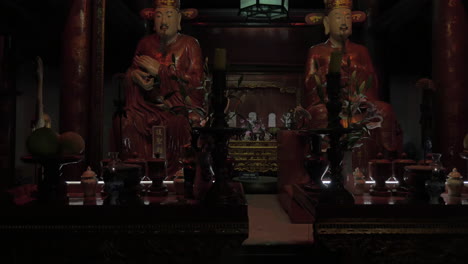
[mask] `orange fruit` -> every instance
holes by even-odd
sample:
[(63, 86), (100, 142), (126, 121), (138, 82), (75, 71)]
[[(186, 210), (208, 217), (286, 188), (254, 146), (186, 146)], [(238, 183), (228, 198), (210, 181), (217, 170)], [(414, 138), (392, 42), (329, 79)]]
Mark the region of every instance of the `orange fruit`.
[(68, 131), (61, 134), (59, 137), (60, 153), (63, 155), (78, 155), (82, 153), (84, 151), (85, 147), (85, 142), (83, 138), (77, 133), (72, 131)]

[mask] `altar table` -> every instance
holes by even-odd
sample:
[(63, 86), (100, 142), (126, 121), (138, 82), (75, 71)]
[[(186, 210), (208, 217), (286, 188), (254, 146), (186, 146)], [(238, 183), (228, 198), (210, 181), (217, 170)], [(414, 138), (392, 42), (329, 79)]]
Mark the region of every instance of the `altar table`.
[(320, 204), (304, 191), (300, 185), (294, 185), (294, 201), (311, 216), (314, 228), (314, 241), (322, 254), (328, 257), (329, 263), (413, 263), (468, 263), (468, 252), (466, 248), (468, 244), (468, 195), (466, 194), (459, 198), (453, 197), (448, 197), (446, 193), (442, 195), (446, 204), (405, 203), (405, 197), (374, 197), (367, 194), (363, 196), (355, 196), (355, 204), (344, 205), (328, 204)]
[(202, 204), (197, 201), (183, 199), (183, 196), (171, 195), (164, 197), (143, 197), (144, 205), (138, 206), (103, 206), (100, 194), (97, 194), (96, 199), (84, 200), (81, 193), (68, 192), (69, 205), (45, 205), (29, 203), (21, 206), (15, 205), (5, 205), (1, 206), (0, 227), (0, 263), (139, 263), (215, 263), (239, 249), (242, 243), (249, 235), (247, 203), (235, 206), (210, 206)]

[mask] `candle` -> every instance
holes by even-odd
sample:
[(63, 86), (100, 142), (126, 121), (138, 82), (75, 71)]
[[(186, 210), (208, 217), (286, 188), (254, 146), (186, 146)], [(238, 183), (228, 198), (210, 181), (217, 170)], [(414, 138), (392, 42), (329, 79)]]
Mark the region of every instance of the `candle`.
[(222, 70), (220, 71), (226, 70), (226, 51), (225, 49), (217, 48), (216, 50), (215, 48), (214, 66), (214, 70)]
[(341, 51), (336, 50), (331, 53), (330, 60), (329, 69), (329, 73), (340, 73), (341, 67), (342, 55)]

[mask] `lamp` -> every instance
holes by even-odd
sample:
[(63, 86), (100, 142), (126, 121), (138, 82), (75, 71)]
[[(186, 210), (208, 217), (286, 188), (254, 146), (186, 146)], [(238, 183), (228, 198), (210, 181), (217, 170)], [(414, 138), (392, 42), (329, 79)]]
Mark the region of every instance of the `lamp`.
[(263, 20), (264, 19), (269, 20), (281, 18), (287, 16), (288, 12), (289, 4), (289, 0), (240, 0), (240, 8), (239, 15), (244, 16), (248, 18), (259, 19)]

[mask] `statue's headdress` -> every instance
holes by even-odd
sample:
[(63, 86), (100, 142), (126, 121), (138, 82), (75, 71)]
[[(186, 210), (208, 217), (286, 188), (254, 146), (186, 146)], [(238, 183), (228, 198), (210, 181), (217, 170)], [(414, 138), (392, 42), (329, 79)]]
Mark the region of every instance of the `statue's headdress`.
[(164, 7), (173, 8), (180, 11), (181, 14), (183, 19), (194, 19), (198, 14), (198, 10), (193, 8), (180, 10), (180, 0), (154, 0), (154, 8), (149, 8), (143, 9), (140, 13), (140, 17), (141, 15), (144, 19), (151, 20), (154, 18), (155, 9)]
[[(340, 8), (352, 9), (353, 5), (353, 4), (352, 0), (324, 0), (325, 8), (325, 12), (319, 13), (310, 13), (306, 15), (305, 21), (308, 25), (309, 24), (315, 25), (322, 24), (323, 18), (329, 14), (332, 10)], [(365, 13), (361, 11), (352, 11), (352, 19), (353, 23), (357, 22), (361, 22), (365, 21), (366, 17)]]

